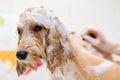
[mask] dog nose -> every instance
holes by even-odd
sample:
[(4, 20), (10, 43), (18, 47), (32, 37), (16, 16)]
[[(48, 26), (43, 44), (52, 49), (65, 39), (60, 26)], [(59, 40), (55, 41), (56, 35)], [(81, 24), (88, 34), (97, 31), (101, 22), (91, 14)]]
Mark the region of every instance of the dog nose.
[(25, 60), (27, 58), (28, 52), (26, 51), (17, 51), (16, 56), (17, 58), (21, 60)]

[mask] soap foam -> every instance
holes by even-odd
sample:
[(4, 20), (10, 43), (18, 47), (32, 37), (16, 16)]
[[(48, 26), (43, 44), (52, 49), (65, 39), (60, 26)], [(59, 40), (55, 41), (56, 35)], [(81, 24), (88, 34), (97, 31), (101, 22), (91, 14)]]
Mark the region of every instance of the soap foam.
[(90, 70), (93, 70), (94, 71), (96, 75), (100, 75), (109, 70), (112, 65), (112, 63), (110, 62), (104, 62), (99, 65), (97, 66), (87, 66), (86, 69), (85, 69), (88, 74), (90, 74)]

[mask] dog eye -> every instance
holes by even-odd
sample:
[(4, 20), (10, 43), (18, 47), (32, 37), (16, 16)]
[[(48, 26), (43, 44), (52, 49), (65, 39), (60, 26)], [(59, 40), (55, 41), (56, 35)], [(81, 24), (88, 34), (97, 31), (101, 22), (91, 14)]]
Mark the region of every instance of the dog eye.
[(17, 32), (20, 36), (22, 33), (23, 29), (19, 27), (17, 27)]
[(37, 32), (42, 30), (42, 26), (36, 25), (34, 29), (34, 31), (36, 31)]
[(18, 30), (18, 34), (21, 34), (21, 30)]

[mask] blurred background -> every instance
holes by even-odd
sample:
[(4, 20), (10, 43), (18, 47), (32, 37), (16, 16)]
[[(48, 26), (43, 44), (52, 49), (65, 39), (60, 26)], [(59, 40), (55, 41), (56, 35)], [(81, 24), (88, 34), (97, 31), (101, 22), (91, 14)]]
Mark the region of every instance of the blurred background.
[(33, 7), (45, 6), (47, 8), (51, 9), (61, 18), (69, 25), (69, 29), (72, 31), (75, 31), (79, 33), (83, 33), (84, 32), (86, 28), (92, 28), (99, 29), (104, 33), (107, 40), (111, 42), (119, 43), (120, 41), (120, 0), (0, 0), (0, 80), (39, 80), (37, 79), (44, 80), (50, 80), (48, 75), (48, 71), (46, 71), (45, 67), (42, 66), (37, 72), (33, 72), (29, 74), (28, 75), (27, 77), (23, 76), (21, 77), (23, 78), (18, 78), (15, 69), (16, 62), (15, 59), (15, 51), (17, 44), (17, 38), (18, 40), (16, 29), (19, 16), (21, 12), (28, 8)]

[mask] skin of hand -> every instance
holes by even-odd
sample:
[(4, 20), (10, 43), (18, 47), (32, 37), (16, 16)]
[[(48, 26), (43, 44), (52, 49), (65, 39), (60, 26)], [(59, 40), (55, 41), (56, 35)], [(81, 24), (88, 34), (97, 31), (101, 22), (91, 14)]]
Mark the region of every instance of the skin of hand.
[[(117, 64), (113, 62), (111, 62), (105, 59), (101, 58), (98, 57), (91, 54), (89, 54), (89, 51), (85, 51), (81, 46), (79, 42), (79, 36), (75, 35), (74, 36), (70, 36), (68, 39), (72, 53), (71, 51), (71, 59), (74, 63), (74, 64), (78, 70), (78, 71), (82, 76), (85, 80), (89, 80), (90, 78), (90, 77), (87, 72), (83, 70), (86, 66), (97, 66), (105, 62), (110, 62), (112, 64), (110, 68), (102, 74), (98, 76), (97, 77), (101, 78), (99, 79), (102, 80), (120, 80), (120, 75), (119, 77), (120, 71), (120, 66)], [(97, 80), (96, 79), (96, 75), (94, 73), (91, 75), (95, 76), (94, 78), (93, 76), (93, 80)]]
[(120, 45), (118, 44), (109, 43), (105, 38), (104, 33), (103, 35), (102, 31), (93, 29), (88, 29), (87, 31), (86, 29), (86, 33), (83, 35), (83, 39), (88, 42), (93, 46), (99, 50), (103, 52), (112, 54), (113, 53), (119, 55), (120, 55)]

